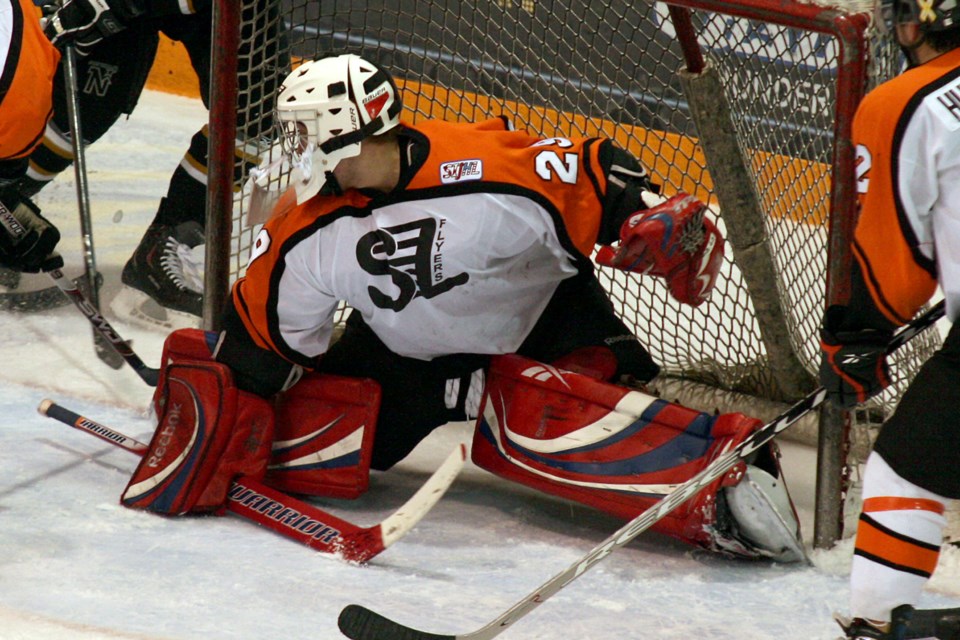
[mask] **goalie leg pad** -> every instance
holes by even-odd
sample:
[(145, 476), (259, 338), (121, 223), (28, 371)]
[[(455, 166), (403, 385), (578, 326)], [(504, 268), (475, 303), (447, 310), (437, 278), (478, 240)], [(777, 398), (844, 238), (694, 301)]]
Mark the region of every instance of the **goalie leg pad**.
[(275, 406), (277, 420), (274, 441), (265, 483), (279, 490), (308, 495), (353, 499), (367, 490), (375, 430), (380, 404), (380, 385), (374, 380), (314, 373), (306, 375), (293, 387), (277, 396)]
[(257, 396), (240, 391), (234, 386), (229, 368), (219, 363), (187, 360), (165, 367), (164, 395), (159, 399), (159, 424), (146, 452), (121, 497), (121, 505), (167, 515), (178, 515), (193, 512), (223, 512), (231, 482), (239, 476), (262, 478), (265, 472), (273, 430), (273, 410), (268, 402)]
[[(545, 492), (590, 506), (625, 519), (632, 519), (707, 466), (724, 451), (746, 438), (762, 423), (741, 414), (708, 415), (639, 392), (515, 356), (494, 357), (489, 373), (486, 393), (474, 437), (472, 459), (478, 466), (501, 476)], [(717, 528), (717, 496), (722, 487), (736, 485), (744, 475), (745, 465), (741, 462), (657, 523), (653, 529), (699, 546), (719, 551), (724, 533)]]

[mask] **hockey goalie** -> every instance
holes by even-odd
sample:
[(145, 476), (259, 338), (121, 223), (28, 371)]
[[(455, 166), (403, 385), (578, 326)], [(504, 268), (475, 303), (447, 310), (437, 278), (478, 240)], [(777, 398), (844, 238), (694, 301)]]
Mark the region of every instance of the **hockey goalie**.
[[(616, 384), (626, 378), (641, 385), (655, 379), (661, 368), (617, 313), (597, 277), (596, 262), (645, 278), (660, 278), (676, 301), (696, 307), (709, 301), (723, 259), (724, 239), (709, 207), (687, 193), (663, 195), (639, 160), (609, 138), (538, 137), (499, 117), (470, 124), (435, 120), (401, 123), (402, 99), (388, 70), (356, 55), (343, 53), (305, 62), (283, 80), (276, 107), (278, 161), (250, 177), (258, 189), (283, 184), (258, 235), (244, 276), (234, 283), (219, 335), (173, 333), (163, 362), (175, 375), (159, 381), (157, 407), (161, 420), (172, 411), (171, 398), (202, 403), (210, 423), (216, 416), (272, 413), (274, 428), (270, 443), (224, 420), (215, 426), (235, 435), (219, 439), (230, 464), (219, 465), (215, 456), (183, 456), (184, 463), (196, 460), (228, 473), (246, 446), (263, 463), (248, 469), (278, 490), (307, 495), (353, 497), (365, 491), (370, 470), (387, 471), (403, 459), (438, 426), (479, 416), (472, 456), (479, 466), (517, 482), (631, 519), (749, 435), (759, 423), (742, 415), (707, 416)], [(738, 466), (659, 523), (660, 530), (702, 547), (744, 556), (795, 559), (799, 554), (797, 522), (772, 449), (761, 449), (751, 464)], [(219, 484), (191, 490), (210, 509), (223, 492)], [(342, 304), (352, 310), (334, 340), (335, 319)], [(141, 501), (131, 487), (125, 501), (148, 509), (150, 492)], [(272, 181), (272, 170), (289, 169), (289, 180)]]

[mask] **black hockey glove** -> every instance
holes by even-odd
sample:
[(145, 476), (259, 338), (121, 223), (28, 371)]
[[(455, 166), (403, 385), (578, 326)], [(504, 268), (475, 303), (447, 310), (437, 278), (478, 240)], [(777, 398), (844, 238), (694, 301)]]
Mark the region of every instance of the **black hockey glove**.
[(829, 400), (844, 408), (850, 408), (877, 394), (890, 384), (886, 355), (887, 347), (891, 337), (891, 333), (876, 329), (836, 330), (843, 308), (832, 306), (826, 312), (821, 330), (821, 360), (819, 372), (820, 382), (827, 392)]
[(143, 13), (145, 9), (145, 0), (67, 0), (61, 5), (48, 5), (43, 8), (47, 15), (44, 21), (44, 32), (53, 44), (59, 48), (71, 43), (75, 44), (78, 55), (85, 55), (91, 47), (103, 39), (123, 30), (130, 21)]
[(43, 217), (36, 206), (27, 199), (23, 199), (11, 210), (0, 201), (0, 265), (20, 271), (33, 272), (63, 267), (63, 259), (53, 252), (60, 238), (59, 230)]

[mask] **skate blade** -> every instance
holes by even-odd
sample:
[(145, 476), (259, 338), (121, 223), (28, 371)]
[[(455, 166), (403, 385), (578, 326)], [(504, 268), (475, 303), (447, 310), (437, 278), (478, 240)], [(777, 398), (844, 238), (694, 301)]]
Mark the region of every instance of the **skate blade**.
[(200, 328), (202, 319), (194, 315), (166, 308), (162, 306), (146, 294), (127, 285), (123, 285), (120, 291), (110, 302), (110, 308), (117, 318), (143, 328), (155, 330), (159, 329), (168, 332), (179, 329), (188, 328)]

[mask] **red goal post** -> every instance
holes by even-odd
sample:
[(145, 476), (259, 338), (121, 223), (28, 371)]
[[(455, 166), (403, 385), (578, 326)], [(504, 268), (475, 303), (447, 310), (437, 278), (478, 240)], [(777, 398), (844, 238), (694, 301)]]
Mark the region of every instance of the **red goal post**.
[[(711, 301), (695, 309), (676, 304), (658, 279), (599, 269), (598, 273), (615, 305), (664, 369), (659, 392), (698, 409), (738, 410), (767, 420), (814, 387), (818, 353), (817, 330), (825, 303), (845, 299), (850, 260), (847, 249), (855, 213), (854, 158), (849, 129), (857, 104), (870, 86), (897, 73), (899, 50), (875, 36), (868, 7), (841, 8), (778, 0), (677, 0), (671, 12), (665, 4), (631, 1), (537, 0), (354, 2), (347, 0), (216, 0), (211, 112), (205, 324), (213, 328), (231, 282), (241, 275), (258, 225), (248, 217), (243, 175), (249, 164), (272, 154), (271, 97), (291, 66), (326, 51), (358, 53), (385, 66), (395, 75), (403, 93), (405, 122), (434, 118), (468, 121), (505, 114), (518, 126), (544, 136), (608, 136), (638, 156), (668, 193), (684, 190), (709, 202), (729, 240), (723, 270)], [(862, 461), (875, 426), (887, 415), (915, 370), (938, 343), (936, 335), (914, 341), (894, 362), (895, 386), (855, 415), (826, 410), (826, 420), (812, 419), (794, 434), (819, 441), (816, 546), (828, 546), (841, 535), (848, 448)], [(845, 429), (851, 420), (864, 428)]]

